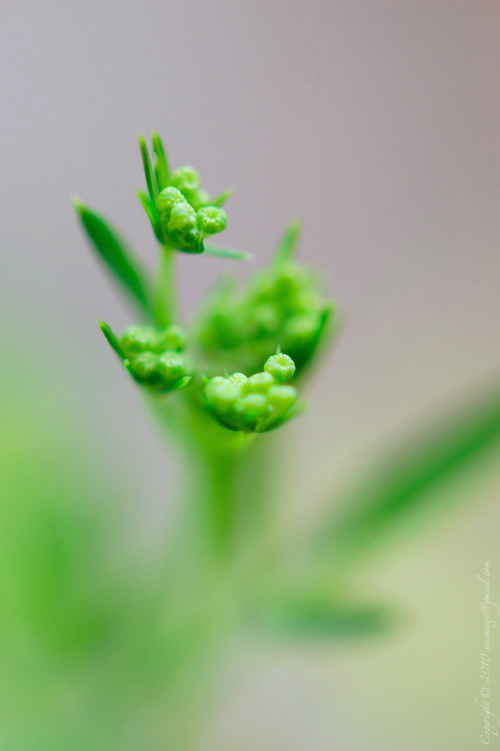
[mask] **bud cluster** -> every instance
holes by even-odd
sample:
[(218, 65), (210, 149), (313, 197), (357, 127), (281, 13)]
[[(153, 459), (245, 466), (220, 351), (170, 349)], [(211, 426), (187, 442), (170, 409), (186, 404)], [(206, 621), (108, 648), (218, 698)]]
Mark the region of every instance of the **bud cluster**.
[(266, 354), (279, 346), (293, 358), (299, 373), (307, 365), (316, 351), (333, 311), (333, 304), (324, 299), (315, 276), (303, 266), (291, 260), (273, 265), (252, 277), (246, 289), (242, 292), (232, 288), (221, 289), (210, 298), (198, 325), (197, 338), (198, 347), (211, 358), (218, 356), (224, 364), (235, 362), (242, 363), (247, 370), (255, 370), (255, 365), (263, 360)]
[(185, 357), (182, 353), (186, 346), (186, 336), (180, 327), (172, 325), (160, 331), (150, 326), (133, 325), (125, 329), (119, 341), (119, 345), (125, 359), (124, 364), (136, 381), (149, 386), (160, 392), (164, 393), (185, 388), (191, 379), (189, 367)]
[(277, 428), (294, 415), (297, 396), (296, 388), (283, 384), (295, 374), (295, 364), (288, 355), (279, 353), (267, 359), (263, 371), (248, 377), (242, 373), (237, 372), (227, 377), (214, 377), (206, 383), (204, 393), (204, 403), (207, 410), (220, 424), (234, 431), (254, 432), (261, 433)]
[(166, 187), (159, 193), (156, 204), (164, 237), (172, 245), (187, 252), (202, 252), (204, 236), (220, 233), (227, 226), (227, 216), (224, 210), (216, 206), (210, 205), (210, 197), (201, 187), (198, 174), (193, 167), (183, 167), (173, 172), (170, 178), (170, 185)]

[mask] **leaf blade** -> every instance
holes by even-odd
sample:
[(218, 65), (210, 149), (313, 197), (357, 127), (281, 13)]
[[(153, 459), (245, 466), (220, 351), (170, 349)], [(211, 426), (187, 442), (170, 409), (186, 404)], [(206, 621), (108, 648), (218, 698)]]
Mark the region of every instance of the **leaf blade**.
[(154, 168), (158, 190), (160, 192), (169, 185), (170, 177), (170, 168), (168, 160), (161, 137), (159, 135), (155, 130), (153, 130), (152, 139), (153, 150), (156, 156)]
[(140, 134), (139, 138), (139, 142), (143, 166), (149, 196), (152, 203), (155, 207), (158, 196), (158, 188), (150, 157), (148, 146), (144, 137)]
[(452, 480), (490, 450), (500, 447), (500, 388), (496, 386), (480, 399), (479, 403), (470, 405), (466, 411), (447, 419), (446, 423), (427, 431), (417, 440), (412, 442), (403, 453), (390, 461), (373, 477), (369, 477), (362, 486), (347, 496), (343, 505), (344, 511), (326, 527), (319, 537), (320, 548), (328, 547), (338, 557), (355, 557), (370, 550), (409, 517), (425, 508), (433, 491), (448, 481)]
[(98, 255), (112, 272), (115, 278), (129, 294), (143, 312), (150, 313), (149, 300), (149, 284), (146, 273), (135, 258), (133, 253), (112, 225), (102, 216), (88, 207), (81, 200), (75, 200), (74, 205), (83, 228), (87, 236)]
[(300, 240), (302, 227), (299, 219), (295, 218), (290, 221), (279, 243), (274, 255), (273, 262), (274, 265), (283, 263), (290, 260), (294, 257), (296, 251)]
[(254, 256), (253, 254), (237, 249), (223, 247), (219, 246), (208, 245), (204, 244), (204, 253), (211, 256), (229, 259), (230, 260), (236, 260), (249, 261), (253, 260)]

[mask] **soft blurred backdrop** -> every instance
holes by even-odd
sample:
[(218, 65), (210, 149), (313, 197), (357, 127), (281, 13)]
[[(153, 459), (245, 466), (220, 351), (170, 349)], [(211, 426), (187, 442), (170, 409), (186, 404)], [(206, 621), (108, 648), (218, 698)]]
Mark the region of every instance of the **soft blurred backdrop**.
[[(118, 498), (124, 537), (140, 556), (175, 508), (176, 464), (150, 423), (136, 392), (109, 353), (95, 322), (100, 317), (119, 329), (132, 321), (89, 251), (74, 216), (69, 199), (77, 194), (112, 218), (148, 259), (153, 259), (154, 243), (133, 189), (143, 184), (136, 134), (158, 128), (174, 164), (195, 163), (213, 193), (235, 186), (224, 243), (251, 250), (266, 260), (290, 216), (301, 215), (305, 226), (301, 257), (323, 270), (344, 314), (343, 333), (311, 389), (309, 413), (289, 429), (289, 482), (294, 491), (290, 522), (306, 519), (325, 492), (335, 490), (401, 440), (494, 379), (500, 367), (500, 7), (496, 0), (372, 0), (209, 2), (4, 0), (0, 13), (1, 163), (1, 299), (5, 436), (29, 436), (24, 455), (28, 474), (39, 461), (41, 447), (52, 441), (66, 469), (75, 455), (88, 488), (82, 497), (95, 505), (98, 491)], [(205, 748), (215, 751), (277, 749), (318, 751), (398, 748), (402, 751), (479, 748), (478, 663), (482, 640), (478, 575), (487, 557), (492, 563), (493, 599), (500, 600), (499, 512), (500, 477), (493, 461), (485, 461), (467, 481), (448, 490), (452, 498), (445, 513), (413, 537), (389, 547), (363, 572), (365, 589), (404, 606), (410, 622), (394, 637), (327, 650), (264, 653), (252, 647), (235, 657), (228, 702), (214, 716)], [(215, 259), (187, 257), (179, 265), (185, 316), (225, 264)], [(492, 693), (492, 710), (500, 714), (500, 680)]]

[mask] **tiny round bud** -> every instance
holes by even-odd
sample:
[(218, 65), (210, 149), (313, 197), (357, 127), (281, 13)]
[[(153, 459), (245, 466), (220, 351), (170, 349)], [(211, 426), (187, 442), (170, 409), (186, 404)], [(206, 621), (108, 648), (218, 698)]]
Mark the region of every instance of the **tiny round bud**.
[(188, 374), (188, 367), (185, 358), (176, 352), (168, 352), (164, 352), (159, 358), (155, 370), (161, 380), (162, 384), (166, 386), (171, 386), (177, 381)]
[(269, 410), (267, 398), (263, 394), (257, 393), (248, 393), (237, 400), (235, 407), (235, 411), (246, 427), (252, 427), (255, 422), (266, 414)]
[(302, 291), (298, 294), (293, 302), (293, 306), (294, 312), (305, 314), (316, 314), (323, 308), (324, 304), (323, 298), (319, 291), (314, 289), (309, 288)]
[(257, 304), (262, 301), (270, 301), (273, 305), (275, 301), (273, 298), (275, 281), (273, 273), (266, 269), (255, 274), (251, 278), (249, 288), (251, 296)]
[(171, 184), (183, 192), (188, 191), (196, 191), (200, 186), (200, 180), (198, 172), (192, 167), (188, 166), (184, 166), (176, 170), (171, 177)]
[(272, 408), (276, 416), (285, 414), (294, 404), (297, 398), (297, 392), (292, 386), (280, 385), (275, 385), (270, 388), (267, 395), (268, 401)]
[(131, 364), (132, 369), (137, 378), (143, 382), (147, 382), (151, 380), (155, 371), (158, 361), (158, 355), (152, 352), (143, 352), (132, 359)]
[(262, 303), (253, 310), (251, 316), (251, 320), (252, 326), (258, 335), (274, 334), (280, 327), (281, 320), (276, 306), (269, 303)]
[(247, 376), (242, 373), (238, 372), (234, 372), (236, 373), (231, 374), (228, 379), (229, 380), (234, 383), (241, 387), (245, 386), (243, 385), (248, 381)]
[(157, 334), (154, 328), (147, 326), (134, 325), (126, 328), (123, 332), (120, 341), (121, 347), (126, 356), (130, 359), (133, 355), (150, 351), (155, 351), (158, 343), (157, 338)]
[(208, 382), (205, 388), (205, 395), (208, 405), (217, 413), (223, 417), (228, 416), (232, 411), (237, 400), (241, 394), (241, 390), (239, 386), (228, 379), (220, 377), (215, 377)]
[(303, 290), (309, 281), (309, 275), (306, 269), (301, 265), (295, 262), (290, 261), (280, 267), (275, 283), (275, 292), (279, 295), (291, 295), (296, 294)]
[(292, 359), (287, 354), (282, 353), (271, 356), (264, 365), (264, 370), (271, 375), (274, 380), (280, 383), (292, 378), (295, 372), (295, 365)]
[(190, 204), (197, 210), (204, 206), (210, 204), (210, 196), (206, 190), (201, 188), (191, 191), (186, 191), (186, 197)]
[(198, 228), (205, 234), (211, 235), (223, 231), (227, 225), (227, 216), (225, 210), (212, 206), (207, 206), (198, 210), (197, 214)]
[(198, 229), (192, 229), (186, 232), (178, 232), (174, 233), (174, 238), (177, 243), (178, 241), (179, 248), (189, 252), (200, 252), (203, 250), (202, 239), (202, 235)]
[(183, 329), (176, 325), (172, 325), (158, 333), (158, 348), (161, 353), (166, 350), (181, 351), (185, 349), (187, 342), (187, 338)]
[(311, 340), (317, 335), (321, 322), (318, 314), (307, 314), (303, 315), (293, 316), (287, 323), (284, 334), (284, 344), (294, 347), (308, 345)]
[(157, 207), (160, 214), (166, 213), (170, 218), (170, 214), (174, 206), (179, 203), (185, 203), (185, 198), (181, 192), (177, 188), (170, 186), (161, 191), (157, 199)]
[(195, 228), (197, 221), (196, 213), (192, 207), (186, 202), (179, 202), (174, 205), (171, 212), (168, 226), (169, 232), (177, 231), (186, 232)]
[(265, 394), (274, 383), (273, 376), (266, 372), (260, 372), (249, 377), (243, 387), (243, 391), (245, 394), (256, 393)]

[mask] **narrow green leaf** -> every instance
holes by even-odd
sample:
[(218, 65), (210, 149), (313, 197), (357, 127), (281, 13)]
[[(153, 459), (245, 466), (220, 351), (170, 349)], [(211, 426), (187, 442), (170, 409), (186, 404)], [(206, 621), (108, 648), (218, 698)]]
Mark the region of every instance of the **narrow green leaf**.
[(285, 231), (279, 244), (275, 252), (273, 262), (275, 264), (279, 264), (292, 259), (297, 249), (301, 233), (301, 223), (299, 219), (292, 219)]
[(149, 312), (149, 283), (145, 273), (124, 240), (106, 219), (88, 207), (79, 200), (75, 200), (74, 205), (86, 233), (98, 254), (112, 271), (115, 277), (139, 305), (142, 310)]
[(170, 177), (170, 168), (162, 140), (157, 132), (153, 130), (152, 139), (153, 150), (156, 156), (154, 170), (155, 168), (155, 173), (158, 190), (160, 192), (169, 185)]
[(204, 253), (208, 255), (213, 256), (234, 260), (250, 261), (254, 258), (253, 254), (241, 250), (210, 245), (204, 245)]
[(290, 604), (286, 607), (276, 608), (267, 613), (266, 623), (270, 630), (294, 639), (308, 640), (341, 640), (368, 637), (374, 635), (379, 635), (394, 628), (397, 622), (396, 615), (394, 609), (383, 605), (377, 606), (339, 603), (326, 605), (322, 603), (304, 602)]
[(265, 627), (280, 636), (305, 639), (340, 639), (370, 636), (387, 630), (397, 624), (400, 614), (392, 606), (376, 603), (366, 603), (355, 594), (346, 591), (345, 587), (340, 589), (321, 571), (315, 572), (292, 568), (284, 575), (273, 576), (272, 570), (256, 593), (255, 607)]
[(398, 450), (375, 475), (366, 477), (358, 489), (349, 494), (342, 506), (343, 512), (322, 530), (318, 543), (337, 557), (351, 557), (360, 555), (382, 540), (408, 518), (427, 507), (434, 491), (446, 482), (454, 479), (493, 449), (500, 447), (500, 388), (496, 387), (453, 415), (444, 423), (425, 432), (402, 450)]
[(149, 219), (155, 235), (157, 239), (160, 243), (164, 243), (164, 239), (158, 214), (156, 207), (152, 204), (148, 195), (143, 190), (138, 190), (137, 194), (142, 205)]
[(98, 321), (98, 324), (105, 337), (112, 348), (120, 358), (123, 362), (126, 358), (122, 350), (117, 336), (115, 334), (109, 325), (102, 321)]
[(231, 197), (235, 189), (231, 188), (222, 193), (218, 196), (211, 200), (210, 205), (214, 206), (219, 207), (223, 206)]
[(141, 135), (139, 137), (139, 141), (145, 177), (149, 196), (152, 204), (156, 206), (156, 202), (158, 195), (158, 188), (156, 182), (156, 180), (152, 166), (148, 147), (145, 138)]

